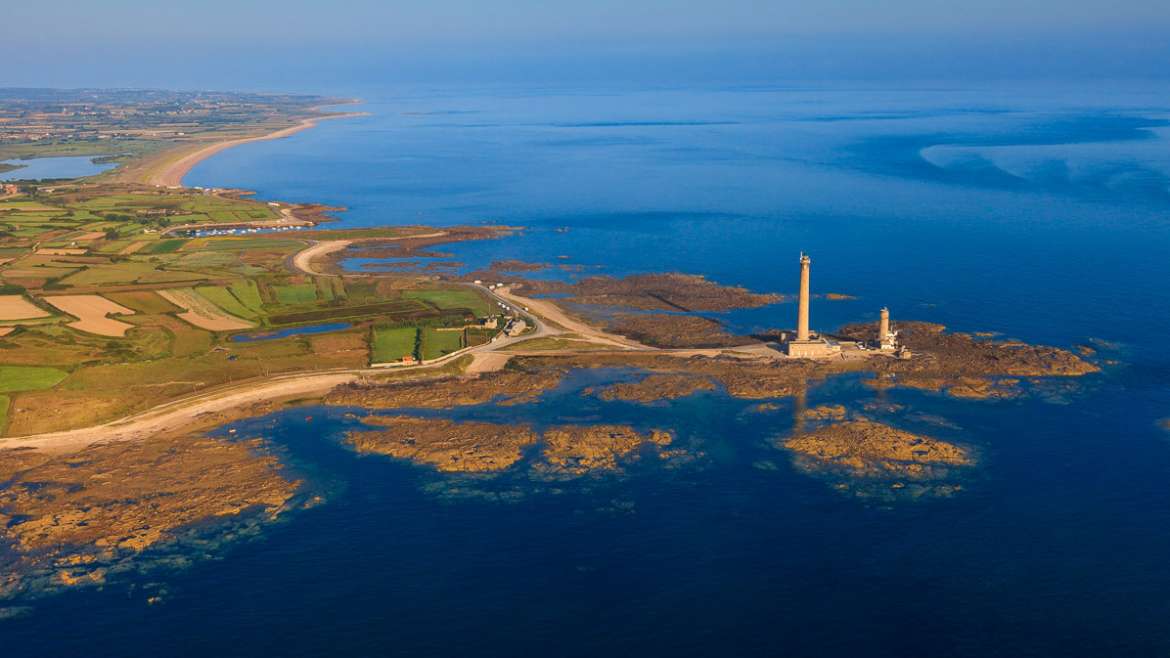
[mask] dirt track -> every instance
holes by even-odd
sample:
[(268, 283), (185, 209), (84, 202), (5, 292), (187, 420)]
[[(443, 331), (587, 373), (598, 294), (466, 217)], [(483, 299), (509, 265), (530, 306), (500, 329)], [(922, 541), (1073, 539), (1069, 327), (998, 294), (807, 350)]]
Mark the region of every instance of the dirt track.
[(545, 300), (522, 297), (513, 293), (507, 288), (496, 289), (497, 294), (502, 298), (520, 307), (528, 307), (530, 310), (570, 332), (578, 334), (590, 342), (603, 344), (630, 350), (650, 350), (655, 349), (623, 337), (607, 333), (568, 316), (564, 311), (554, 304)]
[(254, 382), (165, 404), (143, 413), (94, 427), (22, 437), (0, 438), (0, 449), (19, 448), (30, 448), (53, 452), (72, 452), (96, 443), (143, 439), (169, 432), (182, 431), (196, 421), (202, 414), (217, 413), (277, 399), (290, 399), (324, 393), (339, 385), (358, 380), (358, 373), (295, 374), (260, 383)]

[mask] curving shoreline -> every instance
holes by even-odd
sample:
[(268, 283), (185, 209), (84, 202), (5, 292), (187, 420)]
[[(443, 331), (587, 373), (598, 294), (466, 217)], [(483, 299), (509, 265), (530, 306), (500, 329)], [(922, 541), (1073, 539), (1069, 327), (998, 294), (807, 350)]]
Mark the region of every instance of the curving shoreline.
[(333, 119), (349, 118), (367, 115), (361, 112), (350, 112), (307, 118), (295, 125), (280, 129), (265, 135), (227, 140), (211, 143), (183, 153), (173, 160), (166, 161), (157, 168), (148, 171), (144, 180), (146, 184), (162, 187), (183, 187), (182, 179), (197, 165), (208, 158), (230, 148), (244, 144), (285, 138), (316, 126), (318, 122)]

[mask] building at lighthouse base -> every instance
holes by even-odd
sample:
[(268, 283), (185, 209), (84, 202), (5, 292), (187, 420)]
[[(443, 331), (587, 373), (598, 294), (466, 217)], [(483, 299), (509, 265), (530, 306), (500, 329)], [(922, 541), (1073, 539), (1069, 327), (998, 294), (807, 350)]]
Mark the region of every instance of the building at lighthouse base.
[(840, 346), (822, 338), (815, 338), (807, 340), (789, 340), (785, 345), (786, 354), (791, 358), (802, 358), (809, 359), (828, 358), (840, 354), (841, 350)]

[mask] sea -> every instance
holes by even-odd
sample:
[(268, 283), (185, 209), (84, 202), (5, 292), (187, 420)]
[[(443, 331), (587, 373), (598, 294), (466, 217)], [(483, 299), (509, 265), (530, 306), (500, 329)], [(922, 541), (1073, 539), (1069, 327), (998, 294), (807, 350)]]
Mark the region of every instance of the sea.
[[(1153, 84), (1095, 82), (1090, 85), (947, 84), (691, 86), (654, 88), (482, 86), (355, 89), (363, 117), (330, 121), (289, 138), (232, 148), (196, 166), (185, 184), (254, 189), (259, 199), (336, 204), (340, 226), (503, 224), (524, 228), (509, 237), (441, 247), (469, 271), (506, 258), (562, 265), (537, 276), (573, 277), (677, 270), (764, 292), (795, 292), (800, 253), (811, 254), (813, 292), (851, 294), (853, 301), (813, 300), (813, 328), (874, 321), (884, 305), (894, 317), (1062, 347), (1094, 346), (1103, 371), (1085, 378), (1037, 385), (1016, 399), (968, 400), (913, 390), (874, 391), (857, 375), (817, 382), (804, 399), (778, 398), (766, 413), (719, 390), (651, 405), (601, 400), (586, 390), (639, 376), (626, 369), (578, 371), (537, 401), (509, 408), (487, 404), (425, 415), (549, 426), (561, 423), (628, 423), (640, 429), (670, 428), (693, 459), (680, 464), (643, 456), (616, 472), (558, 481), (534, 477), (527, 460), (494, 478), (463, 476), (345, 449), (344, 433), (361, 427), (362, 410), (312, 407), (287, 410), (217, 430), (219, 435), (268, 437), (324, 502), (289, 515), (253, 538), (199, 551), (189, 564), (34, 601), (28, 613), (0, 623), (4, 656), (556, 656), (1077, 657), (1170, 656), (1170, 432), (1158, 425), (1170, 409), (1170, 88)], [(777, 442), (792, 434), (800, 408), (829, 403), (969, 447), (979, 458), (950, 497), (868, 495), (799, 468)], [(792, 327), (796, 307), (785, 303), (716, 315), (738, 332)], [(145, 592), (166, 592), (150, 606)]]

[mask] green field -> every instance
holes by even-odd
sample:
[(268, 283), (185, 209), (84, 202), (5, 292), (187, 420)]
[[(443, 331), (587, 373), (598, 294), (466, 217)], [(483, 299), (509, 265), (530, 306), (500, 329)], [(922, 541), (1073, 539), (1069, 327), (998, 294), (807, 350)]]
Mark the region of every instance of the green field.
[(334, 292), (334, 288), (329, 278), (320, 278), (315, 280), (315, 284), (317, 288), (317, 293), (320, 300), (325, 301), (332, 301), (335, 297)]
[(441, 331), (431, 327), (423, 328), (421, 340), (421, 356), (424, 361), (434, 359), (459, 350), (463, 347), (462, 331)]
[(209, 242), (204, 248), (215, 251), (232, 251), (255, 250), (267, 251), (282, 250), (295, 250), (302, 247), (306, 244), (298, 240), (268, 238), (219, 238)]
[(32, 366), (0, 366), (0, 393), (5, 393), (46, 389), (54, 386), (64, 379), (69, 373), (55, 368)]
[(411, 299), (417, 299), (431, 304), (443, 310), (450, 309), (468, 309), (478, 317), (488, 316), (491, 312), (491, 307), (488, 301), (471, 289), (440, 289), (438, 290), (423, 290), (405, 291), (404, 296)]
[(137, 292), (108, 293), (103, 296), (119, 304), (144, 314), (159, 314), (180, 312), (179, 308), (151, 291), (135, 291)]
[(195, 289), (198, 294), (228, 313), (246, 319), (258, 319), (258, 315), (239, 301), (227, 287), (202, 286)]
[(184, 239), (164, 239), (147, 246), (141, 252), (148, 254), (167, 254), (177, 252), (187, 241)]
[[(378, 315), (391, 317), (403, 323), (425, 319), (444, 319), (443, 314), (420, 302), (413, 300), (397, 300), (389, 302), (356, 306), (346, 306), (334, 308), (320, 308), (313, 310), (269, 315), (269, 322), (273, 325), (300, 324), (366, 317)], [(466, 318), (455, 312), (448, 312), (448, 317), (458, 321), (466, 321)]]
[(106, 284), (131, 283), (138, 281), (140, 277), (152, 274), (157, 271), (153, 264), (142, 262), (129, 261), (105, 265), (95, 265), (70, 277), (65, 283), (75, 286), (84, 286)]
[(371, 342), (371, 363), (387, 363), (401, 360), (403, 356), (414, 353), (418, 329), (411, 327), (376, 327), (373, 331), (373, 336)]
[(483, 344), (489, 342), (498, 332), (498, 330), (481, 328), (469, 328), (464, 331), (466, 345), (470, 346)]
[(258, 315), (262, 313), (263, 302), (257, 285), (254, 280), (243, 280), (230, 284), (229, 289), (239, 302)]
[(306, 284), (299, 284), (279, 285), (273, 287), (277, 301), (282, 304), (294, 305), (299, 304), (311, 304), (317, 302), (317, 286), (311, 282)]
[(5, 395), (0, 395), (0, 434), (3, 434), (6, 427), (8, 410), (10, 403), (9, 397)]

